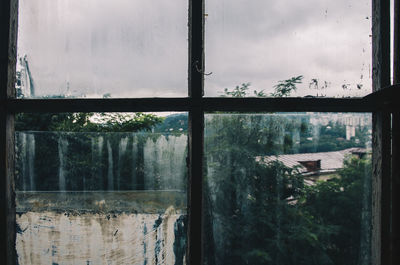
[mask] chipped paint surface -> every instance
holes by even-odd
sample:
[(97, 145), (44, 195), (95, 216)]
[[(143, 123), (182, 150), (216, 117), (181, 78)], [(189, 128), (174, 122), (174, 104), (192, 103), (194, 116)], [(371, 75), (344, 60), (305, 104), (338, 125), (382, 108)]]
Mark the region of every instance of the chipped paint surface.
[[(184, 210), (170, 206), (163, 213), (125, 212), (86, 211), (66, 211), (44, 210), (45, 207), (27, 211), (19, 211), (16, 218), (17, 226), (17, 232), (16, 247), (19, 264), (51, 264), (139, 264), (143, 265), (174, 264), (185, 264), (184, 259), (186, 235), (181, 229), (185, 219)], [(177, 250), (177, 246), (182, 246), (183, 250)], [(103, 203), (108, 204), (106, 199)], [(41, 194), (37, 194), (38, 199)], [(29, 200), (33, 200), (31, 195)]]

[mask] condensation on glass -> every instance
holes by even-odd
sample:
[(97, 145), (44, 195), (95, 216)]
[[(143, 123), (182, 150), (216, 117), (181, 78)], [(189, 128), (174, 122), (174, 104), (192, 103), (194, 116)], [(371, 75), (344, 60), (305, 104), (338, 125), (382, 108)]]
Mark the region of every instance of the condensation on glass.
[(291, 1), (287, 0), (273, 1), (255, 0), (251, 1), (241, 0), (207, 0), (206, 5), (205, 23), (206, 27), (206, 73), (213, 72), (205, 78), (205, 92), (207, 96), (223, 96), (225, 88), (232, 89), (243, 84), (251, 84), (247, 96), (255, 96), (253, 90), (264, 91), (266, 96), (282, 96), (275, 93), (275, 87), (280, 81), (302, 76), (301, 83), (297, 84), (297, 90), (292, 92), (290, 96), (324, 96), (331, 97), (354, 96), (363, 96), (371, 92), (371, 57), (371, 9), (371, 0), (350, 0), (328, 1), (313, 0), (309, 1)]
[(205, 120), (205, 159), (204, 200), (204, 264), (276, 264), (281, 265), (370, 264), (371, 190), (371, 113), (272, 113), (270, 114), (207, 114)]
[(163, 1), (147, 0), (135, 0), (131, 1), (119, 0), (112, 1), (102, 0), (20, 0), (19, 7), (17, 82), (16, 86), (18, 98), (90, 97), (167, 97), (187, 96), (187, 38), (188, 4), (186, 0)]
[[(187, 114), (182, 113), (166, 116), (165, 121), (153, 127), (152, 131), (126, 132), (110, 132), (101, 128), (94, 132), (68, 132), (55, 125), (68, 124), (68, 118), (62, 114), (51, 114), (48, 119), (42, 119), (43, 127), (53, 128), (53, 132), (25, 130), (36, 116), (45, 114), (17, 115), (16, 145), (16, 220), (17, 226), (16, 247), (19, 264), (185, 264), (187, 213), (187, 170), (186, 166), (187, 146)], [(105, 127), (104, 119), (96, 119), (102, 114), (90, 114), (92, 121), (102, 122)]]

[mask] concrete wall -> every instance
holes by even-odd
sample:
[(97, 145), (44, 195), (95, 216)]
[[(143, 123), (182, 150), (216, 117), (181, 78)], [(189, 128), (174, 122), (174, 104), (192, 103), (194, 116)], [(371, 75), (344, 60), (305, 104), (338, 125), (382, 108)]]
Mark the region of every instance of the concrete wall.
[[(109, 193), (100, 199), (100, 192), (85, 194), (87, 200), (82, 200), (84, 194), (74, 193), (17, 193), (17, 233), (16, 246), (19, 264), (36, 264), (40, 265), (51, 264), (159, 264), (185, 264), (186, 234), (186, 211), (182, 199), (185, 198), (184, 194), (169, 192), (155, 192), (146, 194), (145, 192), (137, 194), (133, 192), (131, 198), (138, 197), (142, 199), (141, 203), (126, 200), (127, 194)], [(123, 202), (121, 198), (125, 198), (125, 209), (117, 211), (117, 202)], [(69, 202), (72, 207), (63, 211), (63, 202)], [(138, 209), (131, 205), (151, 205), (152, 206)], [(78, 207), (78, 201), (82, 201), (82, 207)], [(159, 198), (158, 202), (153, 197)], [(174, 197), (173, 202), (169, 198)], [(109, 210), (114, 207), (114, 211)]]

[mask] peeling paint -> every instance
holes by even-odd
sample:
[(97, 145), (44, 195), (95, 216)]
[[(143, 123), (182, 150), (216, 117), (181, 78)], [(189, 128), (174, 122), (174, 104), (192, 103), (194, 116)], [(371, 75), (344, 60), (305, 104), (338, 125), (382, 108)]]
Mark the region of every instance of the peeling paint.
[[(16, 247), (19, 264), (56, 264), (60, 265), (69, 264), (105, 264), (109, 265), (130, 264), (150, 265), (172, 264), (184, 264), (184, 255), (186, 247), (186, 232), (183, 232), (186, 209), (181, 209), (170, 206), (160, 214), (161, 207), (152, 213), (136, 212), (130, 212), (125, 209), (123, 212), (107, 212), (82, 210), (68, 211), (49, 211), (44, 207), (35, 210), (23, 211), (23, 207), (17, 208), (19, 211), (16, 217), (17, 229)], [(29, 199), (31, 203), (35, 201), (31, 195)], [(28, 202), (20, 204), (26, 206)], [(55, 203), (49, 200), (48, 204)]]

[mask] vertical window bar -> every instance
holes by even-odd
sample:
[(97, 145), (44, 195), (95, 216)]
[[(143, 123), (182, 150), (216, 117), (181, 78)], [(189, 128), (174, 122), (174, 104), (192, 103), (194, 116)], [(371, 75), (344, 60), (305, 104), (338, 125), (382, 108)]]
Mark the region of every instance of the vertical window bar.
[[(189, 76), (188, 78), (189, 96), (192, 100), (189, 112), (189, 145), (188, 165), (189, 169), (188, 214), (188, 237), (187, 264), (194, 265), (198, 265), (202, 264), (202, 210), (203, 160), (204, 113), (203, 105), (201, 104), (203, 95), (204, 49), (204, 0), (189, 0)], [(200, 104), (192, 104), (196, 102)]]
[(202, 193), (203, 177), (203, 151), (204, 113), (201, 108), (193, 108), (189, 114), (189, 189), (188, 204), (189, 209), (188, 246), (188, 260), (187, 264), (194, 265), (198, 265), (202, 264), (202, 210), (203, 202), (202, 198), (203, 192)]
[[(390, 113), (383, 111), (373, 112), (373, 137), (372, 141), (373, 149), (372, 167), (373, 165), (372, 188), (372, 213), (371, 264), (381, 265), (390, 264), (390, 200), (391, 196), (390, 183), (390, 150), (391, 146), (390, 139)], [(372, 33), (373, 37), (372, 44), (372, 76), (373, 82), (372, 86), (374, 92), (390, 85), (390, 0), (372, 0)]]
[[(392, 115), (392, 186), (391, 190), (393, 191), (391, 199), (392, 205), (392, 214), (391, 223), (392, 227), (391, 231), (392, 237), (392, 257), (391, 264), (400, 264), (400, 203), (399, 205), (400, 197), (400, 163), (399, 165), (400, 157), (399, 147), (400, 145), (400, 111), (395, 111)], [(400, 84), (400, 0), (394, 0), (394, 28), (393, 35), (394, 33), (393, 56), (393, 84)]]
[(203, 84), (204, 62), (204, 18), (204, 0), (189, 0), (189, 68), (189, 75), (188, 79), (189, 83), (189, 96), (195, 99), (200, 99), (203, 95)]
[(18, 0), (6, 0), (0, 2), (0, 96), (0, 176), (0, 236), (1, 240), (0, 247), (1, 254), (0, 259), (1, 264), (11, 265), (16, 264), (15, 239), (16, 238), (15, 227), (15, 221), (14, 174), (14, 118), (6, 107), (6, 102), (8, 98), (13, 98), (15, 94), (14, 88), (15, 76), (16, 50), (17, 16)]

